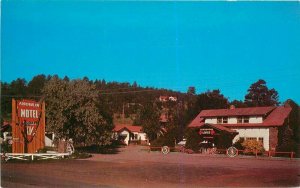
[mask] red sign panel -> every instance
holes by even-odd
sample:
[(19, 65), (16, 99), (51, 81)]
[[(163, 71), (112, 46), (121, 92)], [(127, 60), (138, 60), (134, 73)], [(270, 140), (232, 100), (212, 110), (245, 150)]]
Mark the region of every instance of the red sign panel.
[(23, 130), (23, 133), (27, 135), (27, 139), (31, 141), (34, 136), (37, 128), (38, 128), (39, 122), (41, 118), (41, 113), (42, 111), (41, 104), (35, 101), (29, 100), (20, 100), (22, 101), (17, 101), (17, 109), (19, 122), (19, 126), (21, 126)]
[(200, 135), (214, 135), (215, 133), (216, 132), (212, 129), (200, 129), (199, 132)]

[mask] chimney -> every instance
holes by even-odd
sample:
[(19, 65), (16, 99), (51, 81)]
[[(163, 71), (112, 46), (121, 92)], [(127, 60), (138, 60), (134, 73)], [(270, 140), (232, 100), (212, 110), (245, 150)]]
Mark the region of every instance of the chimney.
[(235, 106), (234, 105), (230, 105), (230, 109), (235, 109)]

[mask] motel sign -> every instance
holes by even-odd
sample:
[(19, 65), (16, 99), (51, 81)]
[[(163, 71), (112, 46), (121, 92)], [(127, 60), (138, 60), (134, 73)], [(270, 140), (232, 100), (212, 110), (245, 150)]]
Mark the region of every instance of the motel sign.
[(12, 118), (13, 144), (12, 148), (14, 153), (35, 153), (39, 149), (45, 146), (45, 102), (39, 102), (32, 100), (16, 100), (12, 99)]
[(22, 126), (23, 130), (23, 134), (26, 134), (27, 138), (28, 141), (32, 140), (36, 131), (39, 125), (40, 118), (41, 112), (40, 104), (34, 101), (27, 100), (17, 101), (17, 108), (19, 120), (19, 126)]

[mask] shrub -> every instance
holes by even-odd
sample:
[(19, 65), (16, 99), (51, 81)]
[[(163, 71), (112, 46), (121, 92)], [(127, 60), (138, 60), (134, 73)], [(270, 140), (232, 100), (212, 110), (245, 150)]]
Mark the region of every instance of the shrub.
[(47, 151), (55, 151), (56, 148), (47, 146), (43, 147), (45, 148), (41, 148), (36, 152), (41, 153), (47, 153)]
[(284, 143), (277, 147), (277, 151), (284, 152), (292, 152), (296, 151), (297, 147), (296, 142), (292, 140), (291, 141)]
[(191, 129), (187, 130), (186, 134), (186, 138), (187, 138), (185, 147), (188, 149), (192, 149), (193, 151), (198, 152), (200, 148), (200, 145), (199, 144), (201, 140), (200, 139), (200, 135), (198, 133), (197, 129)]
[(226, 149), (230, 147), (231, 145), (232, 147), (232, 138), (227, 134), (223, 132), (220, 132), (220, 135), (216, 138), (215, 143), (216, 141), (216, 147), (219, 149)]
[(160, 147), (165, 146), (174, 147), (175, 145), (175, 139), (170, 135), (172, 134), (168, 134), (161, 136), (156, 139), (155, 140), (151, 142), (151, 146), (156, 147)]
[(262, 153), (264, 152), (264, 148), (263, 147), (262, 142), (255, 140), (245, 140), (242, 144), (242, 145), (245, 149), (245, 151), (244, 149), (245, 153), (251, 153), (255, 154), (257, 150), (257, 153)]
[(88, 153), (75, 151), (71, 156), (71, 158), (76, 159), (83, 159), (92, 157), (92, 155)]
[(1, 145), (1, 152), (4, 153), (11, 153), (12, 151), (12, 145), (7, 142), (9, 141), (3, 141)]
[(243, 150), (246, 148), (241, 144), (245, 141), (241, 139), (240, 139), (234, 143), (233, 146), (234, 147), (238, 149), (239, 150)]
[[(293, 152), (297, 151), (297, 146), (295, 141), (291, 140), (289, 140), (289, 141), (282, 144), (276, 148), (277, 151), (282, 152)], [(286, 157), (290, 155), (291, 154), (281, 153), (277, 153), (276, 156), (281, 157)], [(300, 157), (297, 154), (296, 152), (296, 157)]]
[(115, 154), (119, 152), (118, 148), (123, 147), (124, 145), (121, 141), (117, 140), (113, 140), (110, 145), (93, 145), (78, 147), (74, 150), (83, 153), (92, 153), (109, 154)]

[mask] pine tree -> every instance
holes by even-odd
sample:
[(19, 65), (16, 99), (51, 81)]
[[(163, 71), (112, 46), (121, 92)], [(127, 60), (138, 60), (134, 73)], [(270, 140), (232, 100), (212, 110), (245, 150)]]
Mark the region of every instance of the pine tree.
[(252, 84), (248, 90), (248, 92), (245, 97), (245, 104), (247, 104), (249, 106), (277, 106), (280, 104), (278, 100), (279, 96), (278, 97), (278, 92), (274, 89), (269, 89), (266, 84), (266, 81), (265, 81), (261, 79), (256, 82)]

